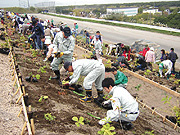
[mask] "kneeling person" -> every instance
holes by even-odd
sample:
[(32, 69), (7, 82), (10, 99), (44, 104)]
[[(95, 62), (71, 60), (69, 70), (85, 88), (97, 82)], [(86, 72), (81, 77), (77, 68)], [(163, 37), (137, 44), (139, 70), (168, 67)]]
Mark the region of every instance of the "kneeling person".
[(136, 119), (139, 115), (138, 103), (136, 101), (127, 90), (121, 87), (119, 87), (115, 86), (114, 81), (112, 78), (105, 78), (102, 82), (102, 86), (105, 90), (105, 91), (109, 93), (109, 95), (112, 95), (112, 97), (108, 100), (102, 103), (104, 104), (104, 105), (109, 103), (110, 102), (111, 102), (113, 110), (109, 110), (107, 111), (107, 115), (106, 119), (103, 119), (99, 121), (100, 126), (105, 124), (109, 122), (107, 121), (116, 121), (121, 120), (123, 124), (124, 123), (129, 123), (136, 120)]

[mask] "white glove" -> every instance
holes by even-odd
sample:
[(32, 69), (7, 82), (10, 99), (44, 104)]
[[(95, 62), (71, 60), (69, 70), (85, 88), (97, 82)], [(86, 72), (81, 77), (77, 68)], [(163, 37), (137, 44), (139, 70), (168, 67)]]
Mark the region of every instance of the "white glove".
[(109, 100), (102, 102), (102, 104), (103, 106), (107, 104), (109, 104), (110, 100)]
[(165, 73), (165, 76), (167, 76), (167, 73)]
[(46, 58), (42, 61), (46, 62), (48, 59)]
[(106, 120), (104, 119), (100, 120), (98, 123), (101, 125), (102, 125), (106, 124)]

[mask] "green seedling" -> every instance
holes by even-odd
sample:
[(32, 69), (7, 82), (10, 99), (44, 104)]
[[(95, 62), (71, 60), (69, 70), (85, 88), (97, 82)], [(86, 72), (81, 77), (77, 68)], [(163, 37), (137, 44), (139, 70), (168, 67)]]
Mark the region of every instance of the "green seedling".
[(138, 92), (141, 86), (141, 84), (137, 84), (139, 85), (135, 86), (135, 88)]
[(146, 131), (145, 134), (142, 135), (154, 135), (153, 131), (154, 133), (154, 130), (150, 131)]
[(144, 74), (147, 75), (149, 75), (150, 72), (151, 74), (151, 72), (148, 68)]
[(160, 100), (165, 102), (162, 104), (166, 104), (166, 103), (170, 104), (170, 99), (171, 101), (172, 97), (168, 97), (166, 94), (166, 97), (165, 97)]
[(180, 107), (176, 106), (174, 106), (172, 110), (173, 110), (177, 119), (177, 123), (179, 123), (180, 125)]
[(83, 123), (84, 119), (82, 116), (78, 119), (77, 117), (73, 117), (72, 120), (75, 121), (76, 126), (79, 127), (81, 126), (79, 125), (84, 125), (84, 121)]
[(51, 113), (46, 113), (45, 115), (44, 113), (44, 118), (49, 121), (51, 121), (55, 120), (56, 117), (51, 115)]
[(40, 79), (40, 75), (38, 73), (36, 76), (37, 79)]
[(112, 132), (112, 130), (115, 130), (115, 127), (109, 125), (111, 124), (107, 123), (106, 125), (103, 125), (103, 128), (102, 126), (101, 131), (98, 131), (98, 134), (105, 135), (112, 135), (116, 134), (116, 132)]
[(49, 80), (53, 79), (52, 78), (52, 76), (50, 76)]
[(97, 117), (89, 113), (86, 114), (91, 115), (89, 116), (93, 117), (100, 120), (102, 118), (98, 117)]
[(41, 96), (39, 100), (37, 101), (42, 102), (43, 99), (46, 99), (44, 100), (48, 99), (48, 96)]
[(44, 67), (40, 67), (38, 70), (38, 72), (45, 73), (47, 72), (45, 70), (46, 66), (42, 66)]
[(103, 98), (106, 100), (108, 100), (113, 96), (111, 95), (105, 94)]

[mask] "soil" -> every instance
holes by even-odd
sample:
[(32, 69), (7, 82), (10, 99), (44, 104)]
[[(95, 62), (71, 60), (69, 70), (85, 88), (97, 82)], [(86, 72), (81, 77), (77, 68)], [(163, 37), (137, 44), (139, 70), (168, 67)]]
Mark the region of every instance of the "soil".
[[(28, 93), (29, 103), (32, 107), (33, 116), (35, 124), (35, 130), (37, 135), (97, 135), (99, 130), (103, 127), (98, 124), (99, 120), (92, 117), (86, 113), (90, 113), (101, 118), (106, 117), (107, 110), (101, 108), (93, 102), (91, 103), (83, 103), (79, 101), (80, 96), (77, 95), (70, 90), (62, 88), (57, 80), (49, 80), (50, 76), (54, 76), (54, 74), (50, 68), (50, 62), (43, 62), (43, 56), (39, 53), (37, 56), (33, 57), (29, 50), (22, 49), (21, 45), (20, 48), (14, 48), (18, 65), (22, 78), (26, 93)], [(150, 107), (154, 107), (163, 115), (174, 115), (171, 109), (175, 106), (179, 105), (179, 99), (167, 93), (160, 89), (155, 87), (132, 76), (127, 73), (125, 73), (128, 77), (128, 84), (127, 89), (131, 94), (136, 96)], [(175, 135), (180, 134), (180, 131), (175, 130), (168, 124), (163, 122), (162, 118), (152, 114), (150, 111), (140, 105), (139, 104), (140, 115), (135, 122), (133, 122), (134, 127), (130, 130), (126, 131), (121, 129), (119, 122), (113, 122), (111, 125), (115, 127), (115, 131), (117, 135), (125, 134), (128, 135), (141, 135), (146, 133), (144, 132), (149, 132), (154, 131), (153, 133), (157, 135)], [(6, 61), (0, 65), (2, 70), (1, 74), (5, 74), (11, 81), (11, 73), (7, 71), (9, 63), (8, 62), (7, 56), (3, 57), (1, 61)], [(11, 119), (7, 119), (6, 121), (11, 127), (15, 127), (19, 130), (15, 131), (17, 132), (11, 131), (5, 133), (10, 134), (16, 134), (20, 133), (18, 126), (22, 127), (23, 123), (22, 120), (15, 123), (11, 124), (9, 120), (14, 121)], [(79, 118), (81, 116), (85, 118), (85, 125), (81, 125), (80, 127), (77, 127), (72, 119), (75, 116)], [(30, 76), (30, 74), (34, 75), (39, 74), (41, 78), (36, 82), (29, 82), (25, 81), (25, 77)], [(6, 124), (4, 127), (5, 121), (1, 119), (6, 117), (9, 111), (3, 109), (0, 111), (4, 114), (0, 120), (1, 126), (0, 127), (2, 129), (7, 129), (8, 127)], [(8, 86), (11, 82), (11, 87), (5, 87), (10, 94), (14, 93), (12, 86), (12, 82), (1, 81), (2, 86), (3, 84)], [(77, 59), (84, 58), (82, 56), (85, 52), (77, 48), (76, 47), (74, 53), (77, 54)], [(55, 120), (49, 121), (44, 118), (45, 113), (50, 113), (57, 118), (53, 119)], [(167, 97), (165, 96), (172, 97), (169, 104), (163, 104), (162, 98)], [(39, 68), (45, 66), (46, 73), (38, 72)], [(48, 99), (43, 99), (40, 103), (39, 100), (41, 96), (48, 96)], [(113, 77), (112, 73), (106, 73), (106, 77)], [(135, 88), (139, 83), (141, 86), (139, 90)], [(12, 111), (18, 113), (20, 109), (19, 108)], [(4, 105), (1, 108), (5, 107), (6, 102), (4, 98), (3, 100)], [(93, 88), (93, 95), (96, 95), (96, 91)], [(61, 75), (62, 80), (67, 76)], [(17, 115), (13, 117), (14, 115), (10, 114), (12, 118), (17, 117)], [(13, 109), (17, 106), (13, 103)], [(82, 84), (82, 81), (79, 81), (79, 84)], [(5, 97), (2, 93), (1, 97)]]

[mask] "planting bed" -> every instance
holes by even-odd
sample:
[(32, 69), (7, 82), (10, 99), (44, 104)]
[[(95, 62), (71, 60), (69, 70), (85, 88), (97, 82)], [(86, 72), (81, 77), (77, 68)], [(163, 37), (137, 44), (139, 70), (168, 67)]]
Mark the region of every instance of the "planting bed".
[[(36, 133), (44, 135), (45, 134), (53, 134), (62, 135), (66, 134), (71, 135), (78, 134), (86, 134), (95, 135), (102, 128), (98, 124), (98, 120), (88, 115), (87, 113), (90, 113), (101, 118), (105, 117), (106, 110), (98, 107), (95, 103), (83, 103), (78, 100), (79, 96), (75, 94), (71, 91), (66, 89), (61, 88), (56, 80), (49, 80), (49, 77), (53, 75), (53, 72), (49, 68), (50, 63), (46, 63), (42, 61), (44, 59), (40, 56), (32, 57), (29, 50), (23, 53), (23, 49), (17, 48), (19, 49), (15, 49), (18, 64), (23, 78), (23, 82), (25, 85), (26, 93), (30, 94), (29, 95), (29, 103), (31, 104), (33, 113), (33, 117), (35, 121)], [(175, 134), (179, 133), (172, 128), (172, 127), (167, 124), (162, 122), (162, 119), (152, 115), (149, 111), (141, 107), (140, 108), (140, 115), (134, 123), (134, 128), (129, 131), (125, 131), (124, 134), (141, 134), (145, 133), (146, 131), (151, 132), (153, 129), (155, 134)], [(148, 86), (148, 84), (141, 81), (127, 74), (129, 77), (128, 89), (132, 94), (136, 94), (141, 99), (148, 104), (149, 102), (155, 107), (161, 107), (163, 103), (160, 98), (163, 97), (164, 91), (159, 92), (159, 88)], [(81, 116), (85, 118), (85, 122), (86, 124), (77, 128), (74, 121), (73, 122), (71, 118), (75, 116), (79, 117)], [(26, 82), (24, 77), (28, 76), (32, 72), (33, 75), (40, 74), (40, 79), (36, 82)], [(45, 113), (50, 113), (57, 118), (53, 121), (47, 121), (44, 117)], [(123, 132), (120, 127), (119, 123), (113, 122), (112, 126), (115, 126), (117, 134), (123, 134)], [(170, 109), (166, 103), (160, 110), (164, 111), (169, 115), (171, 114)], [(46, 73), (37, 72), (39, 68), (45, 66)], [(138, 92), (134, 87), (142, 82), (142, 86)], [(41, 96), (48, 96), (48, 99), (44, 100), (43, 98), (42, 103), (38, 101)], [(76, 54), (81, 54), (85, 52), (76, 48), (75, 51)], [(175, 105), (176, 103), (176, 99), (174, 96), (171, 101)], [(155, 98), (148, 94), (150, 90), (154, 94)], [(110, 76), (113, 77), (111, 73), (106, 73), (106, 77)], [(97, 94), (94, 90), (92, 94)], [(77, 57), (82, 59), (82, 56)], [(152, 101), (153, 98), (157, 100)], [(152, 91), (152, 89), (156, 91)], [(63, 79), (64, 77), (60, 78)]]

